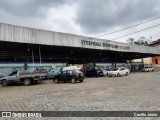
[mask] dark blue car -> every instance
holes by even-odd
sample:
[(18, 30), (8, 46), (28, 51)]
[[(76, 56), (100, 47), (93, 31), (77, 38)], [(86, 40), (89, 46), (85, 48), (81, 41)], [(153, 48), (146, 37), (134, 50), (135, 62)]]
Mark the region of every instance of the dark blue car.
[(104, 76), (103, 71), (101, 70), (95, 70), (97, 69), (93, 70), (87, 71), (86, 72), (85, 76), (88, 77), (100, 77)]

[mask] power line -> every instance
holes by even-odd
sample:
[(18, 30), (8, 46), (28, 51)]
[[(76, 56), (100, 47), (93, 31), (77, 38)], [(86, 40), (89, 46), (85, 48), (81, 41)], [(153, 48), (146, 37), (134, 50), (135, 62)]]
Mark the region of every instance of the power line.
[(155, 27), (160, 26), (160, 24), (158, 24), (144, 29), (138, 30), (140, 31), (135, 31), (135, 32), (124, 35), (116, 38), (110, 39), (113, 40), (125, 37), (139, 32), (150, 29)]
[(128, 27), (118, 30), (108, 33), (102, 35), (96, 36), (99, 37), (106, 36), (107, 35), (119, 32), (125, 30), (138, 26), (148, 22), (150, 22), (154, 20), (159, 19), (160, 17), (156, 17), (156, 18), (151, 19), (147, 21), (140, 23), (137, 24), (132, 26)]

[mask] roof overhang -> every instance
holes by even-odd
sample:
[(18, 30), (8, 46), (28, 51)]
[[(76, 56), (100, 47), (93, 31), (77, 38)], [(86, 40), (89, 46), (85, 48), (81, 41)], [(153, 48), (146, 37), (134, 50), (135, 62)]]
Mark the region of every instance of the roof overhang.
[(42, 55), (42, 59), (48, 61), (78, 61), (76, 62), (89, 61), (95, 59), (98, 61), (114, 61), (116, 60), (121, 61), (139, 58), (149, 57), (153, 56), (160, 55), (160, 49), (146, 46), (134, 45), (107, 40), (88, 37), (83, 36), (64, 33), (55, 32), (37, 29), (18, 26), (0, 23), (0, 60), (3, 61), (11, 61), (15, 59), (18, 60), (22, 61), (27, 58), (31, 59), (32, 55), (31, 56), (31, 51), (35, 52), (34, 53), (35, 61), (36, 59), (38, 62), (39, 57), (39, 47), (40, 47)]

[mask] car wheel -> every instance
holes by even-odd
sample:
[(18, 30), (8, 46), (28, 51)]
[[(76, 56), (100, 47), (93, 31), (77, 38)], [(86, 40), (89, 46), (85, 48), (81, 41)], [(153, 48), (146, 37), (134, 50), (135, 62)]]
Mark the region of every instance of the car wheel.
[(75, 78), (72, 78), (71, 81), (73, 83), (77, 82), (76, 81)]
[(128, 76), (128, 72), (126, 72), (126, 76)]
[(60, 80), (56, 79), (53, 81), (57, 84), (60, 82), (58, 81)]
[(31, 80), (29, 79), (25, 79), (24, 81), (24, 85), (27, 86), (31, 85)]
[(7, 80), (2, 80), (1, 83), (2, 86), (7, 86), (8, 84)]
[(83, 82), (83, 80), (78, 80), (81, 82)]
[(117, 73), (117, 77), (120, 77), (120, 75), (121, 74)]

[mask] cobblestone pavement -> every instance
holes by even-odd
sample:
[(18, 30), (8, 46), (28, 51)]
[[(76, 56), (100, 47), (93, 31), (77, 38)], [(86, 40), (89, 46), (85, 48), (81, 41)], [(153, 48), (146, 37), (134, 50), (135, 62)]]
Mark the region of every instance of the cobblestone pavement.
[[(0, 110), (3, 111), (144, 111), (142, 110), (149, 111), (160, 111), (160, 72), (147, 72), (145, 73), (132, 73), (128, 76), (120, 77), (110, 77), (92, 78), (88, 78), (82, 83), (78, 83), (74, 84), (70, 83), (65, 83), (55, 84), (51, 80), (47, 81), (43, 81), (42, 83), (35, 85), (30, 86), (18, 85), (4, 87), (0, 87)], [(114, 120), (121, 119), (119, 118), (111, 118)], [(154, 118), (142, 118), (145, 119), (156, 119)], [(136, 119), (141, 120), (140, 118), (136, 118)], [(129, 118), (135, 120), (135, 118)], [(128, 118), (124, 118), (124, 119), (130, 119)], [(95, 120), (98, 118), (94, 118)], [(65, 118), (68, 119), (70, 118)], [(83, 118), (78, 118), (81, 119)], [(86, 118), (89, 119), (91, 118)]]

